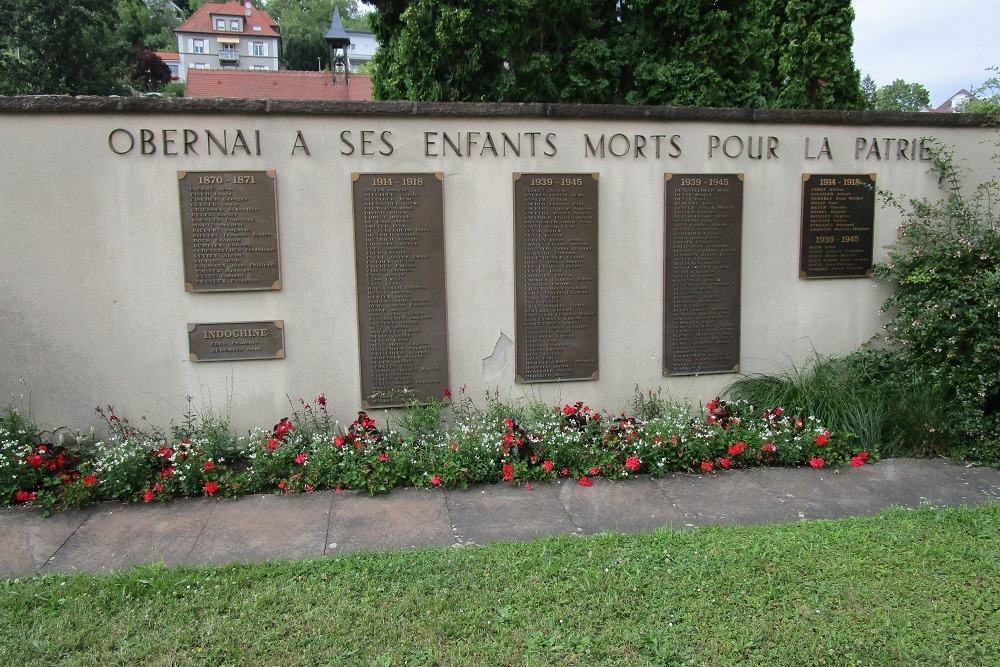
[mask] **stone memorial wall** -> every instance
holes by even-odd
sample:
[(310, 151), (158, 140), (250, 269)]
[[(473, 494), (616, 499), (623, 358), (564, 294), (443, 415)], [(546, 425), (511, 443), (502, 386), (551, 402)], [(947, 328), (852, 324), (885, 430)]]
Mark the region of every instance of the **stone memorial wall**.
[(180, 418), (187, 397), (230, 418), (238, 430), (271, 425), (297, 404), (325, 392), (332, 415), (348, 422), (358, 409), (396, 406), (460, 391), (481, 403), (485, 392), (619, 410), (638, 387), (666, 390), (697, 403), (714, 397), (737, 372), (764, 372), (802, 361), (813, 352), (846, 353), (880, 331), (879, 307), (890, 289), (869, 279), (900, 224), (899, 213), (878, 207), (876, 188), (907, 197), (939, 196), (937, 177), (930, 172), (933, 142), (951, 147), (976, 178), (992, 174), (992, 131), (973, 116), (567, 106), (42, 98), (0, 98), (4, 159), (0, 163), (0, 204), (3, 210), (0, 387), (12, 405), (29, 405), (37, 422), (78, 427), (94, 422), (93, 406), (108, 404), (161, 425)]

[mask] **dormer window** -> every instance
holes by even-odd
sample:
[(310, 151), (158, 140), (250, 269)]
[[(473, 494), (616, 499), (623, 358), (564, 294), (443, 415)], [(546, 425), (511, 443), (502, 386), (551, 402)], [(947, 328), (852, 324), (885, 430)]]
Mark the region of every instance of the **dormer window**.
[(215, 29), (219, 31), (226, 31), (226, 24), (225, 19), (221, 18), (216, 18), (215, 23)]
[(240, 21), (236, 19), (230, 20), (230, 30), (236, 32), (241, 31), (240, 25)]

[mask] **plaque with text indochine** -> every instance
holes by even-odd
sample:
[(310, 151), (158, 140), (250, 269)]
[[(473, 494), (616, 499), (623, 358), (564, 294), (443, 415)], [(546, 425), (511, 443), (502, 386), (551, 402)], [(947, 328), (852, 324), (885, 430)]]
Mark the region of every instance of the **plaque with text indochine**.
[(874, 174), (853, 175), (805, 174), (803, 179), (802, 216), (800, 255), (800, 278), (860, 278), (871, 277), (873, 273), (873, 252), (876, 178)]
[(281, 289), (277, 222), (276, 179), (274, 171), (237, 171), (191, 172), (178, 171), (186, 292), (203, 292), (263, 290)]
[(449, 382), (443, 208), (443, 173), (383, 173), (379, 174), (352, 174), (362, 393), (362, 404), (365, 408), (402, 406), (416, 401), (441, 400)]
[(598, 174), (540, 174), (514, 173), (516, 349), (515, 381), (524, 383), (598, 379)]
[(283, 359), (285, 356), (284, 321), (259, 321), (257, 322), (188, 324), (190, 360), (194, 362), (254, 360), (269, 359)]
[(738, 372), (740, 360), (741, 272), (741, 244), (743, 201), (743, 174), (666, 174), (665, 179), (664, 328), (663, 371), (665, 375), (685, 375)]

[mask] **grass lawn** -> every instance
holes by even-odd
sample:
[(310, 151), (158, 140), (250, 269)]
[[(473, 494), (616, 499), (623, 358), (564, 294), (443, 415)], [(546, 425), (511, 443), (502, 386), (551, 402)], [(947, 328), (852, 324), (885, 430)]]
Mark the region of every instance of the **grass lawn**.
[(974, 509), (889, 511), (877, 517), (761, 526), (544, 539), (530, 543), (352, 555), (305, 562), (190, 568), (143, 567), (113, 576), (58, 575), (0, 582), (0, 665), (635, 665), (1000, 665), (1000, 505)]

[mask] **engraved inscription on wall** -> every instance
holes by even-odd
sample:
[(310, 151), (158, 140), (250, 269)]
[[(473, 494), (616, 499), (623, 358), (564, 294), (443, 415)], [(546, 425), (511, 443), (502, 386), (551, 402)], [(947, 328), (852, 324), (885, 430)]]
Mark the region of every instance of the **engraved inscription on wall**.
[(277, 290), (281, 288), (279, 259), (275, 171), (244, 171), (186, 172), (178, 171), (186, 292), (215, 291)]
[(260, 359), (280, 359), (285, 357), (284, 321), (261, 321), (257, 322), (188, 324), (190, 360), (195, 362), (251, 360)]
[(664, 375), (675, 375), (732, 372), (739, 371), (740, 340), (741, 236), (742, 232), (743, 174), (667, 174), (665, 186)]
[(800, 278), (828, 278), (871, 277), (873, 270), (874, 219), (875, 205), (875, 174), (852, 175), (808, 174), (803, 176), (802, 220), (800, 252)]
[(352, 174), (360, 341), (362, 403), (365, 408), (405, 405), (414, 401), (441, 400), (449, 378), (446, 309), (443, 203), (443, 175), (431, 173), (385, 173), (381, 174)]
[(538, 174), (514, 173), (516, 344), (516, 381), (522, 383), (598, 379), (598, 352), (598, 174)]

